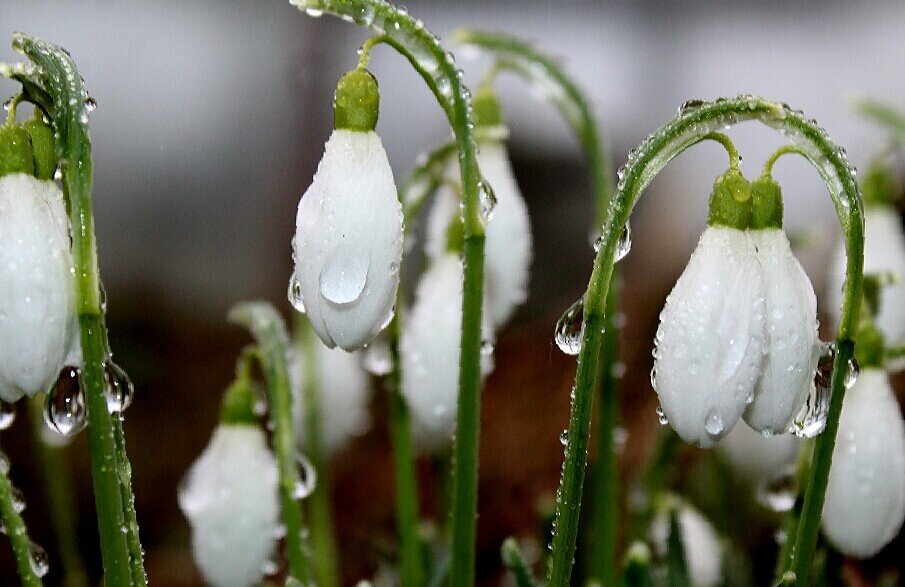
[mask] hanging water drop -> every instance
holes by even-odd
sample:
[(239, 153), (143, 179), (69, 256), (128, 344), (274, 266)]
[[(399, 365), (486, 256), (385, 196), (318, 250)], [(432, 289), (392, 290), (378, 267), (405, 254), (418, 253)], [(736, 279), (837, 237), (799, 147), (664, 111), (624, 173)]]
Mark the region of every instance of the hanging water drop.
[(627, 221), (623, 228), (616, 245), (614, 258), (616, 262), (621, 260), (630, 252), (632, 244), (632, 231), (630, 223)]
[(860, 373), (860, 367), (856, 358), (852, 357), (848, 362), (847, 369), (844, 380), (844, 385), (846, 389), (852, 388), (857, 381)]
[(829, 409), (833, 368), (836, 352), (836, 347), (834, 343), (817, 342), (821, 347), (813, 385), (805, 402), (792, 424), (789, 431), (799, 437), (813, 438), (824, 430)]
[(557, 323), (555, 330), (555, 342), (562, 352), (568, 355), (577, 355), (581, 349), (584, 330), (583, 300), (580, 299), (566, 310)]
[(26, 506), (24, 495), (20, 489), (11, 485), (10, 497), (14, 512), (21, 513), (25, 510)]
[(565, 429), (560, 433), (559, 439), (560, 443), (564, 446), (568, 445), (569, 435), (568, 431), (569, 430)]
[(765, 507), (775, 512), (781, 513), (790, 511), (794, 505), (796, 496), (794, 488), (794, 466), (776, 478), (762, 483), (757, 489), (755, 495), (758, 502)]
[(714, 407), (707, 413), (704, 424), (707, 434), (713, 437), (718, 437), (724, 432), (724, 423), (721, 411), (718, 408)]
[(96, 101), (93, 97), (89, 96), (85, 101), (85, 106), (86, 110), (90, 113), (95, 111), (97, 107)]
[(50, 566), (49, 558), (45, 550), (40, 546), (33, 542), (30, 542), (29, 547), (29, 560), (32, 570), (39, 578), (44, 576), (48, 573)]
[(105, 382), (104, 392), (109, 412), (112, 413), (122, 412), (126, 410), (132, 402), (134, 394), (134, 385), (125, 371), (112, 360), (108, 360), (105, 364), (104, 376)]
[(300, 469), (300, 478), (295, 487), (293, 495), (295, 499), (300, 500), (307, 498), (313, 493), (316, 487), (317, 477), (315, 469), (309, 460), (303, 455), (299, 453), (298, 462)]
[(658, 406), (656, 412), (660, 425), (667, 425), (669, 422), (668, 418), (663, 411), (662, 407)]
[(15, 405), (4, 400), (0, 400), (0, 430), (8, 430), (15, 421), (16, 414)]
[(55, 432), (64, 436), (73, 436), (82, 430), (87, 424), (87, 407), (79, 384), (80, 373), (78, 368), (68, 366), (63, 368), (54, 386), (46, 395), (44, 409), (44, 419), (47, 426)]
[(300, 284), (297, 277), (297, 273), (293, 272), (289, 280), (287, 296), (290, 303), (297, 312), (305, 313), (305, 308)]
[(479, 212), (482, 219), (485, 224), (491, 219), (497, 203), (497, 198), (490, 184), (485, 179), (481, 179), (478, 183)]
[(376, 376), (385, 376), (391, 373), (393, 365), (392, 358), (389, 346), (383, 338), (379, 338), (367, 346), (363, 353), (363, 365), (366, 371)]
[(494, 349), (494, 345), (492, 341), (488, 339), (484, 339), (481, 343), (480, 352), (482, 356), (488, 357), (493, 355)]

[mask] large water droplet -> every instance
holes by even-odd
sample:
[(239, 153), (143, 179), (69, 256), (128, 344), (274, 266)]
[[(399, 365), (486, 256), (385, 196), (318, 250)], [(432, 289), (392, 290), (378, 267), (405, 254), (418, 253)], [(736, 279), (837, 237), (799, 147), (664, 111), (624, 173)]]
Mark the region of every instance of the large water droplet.
[(321, 295), (327, 300), (335, 304), (349, 304), (359, 299), (365, 289), (370, 263), (370, 258), (366, 251), (357, 253), (337, 255), (321, 272), (319, 280)]
[[(615, 262), (619, 262), (630, 252), (632, 245), (632, 230), (630, 222), (627, 221), (623, 228), (617, 241), (614, 253), (614, 258)], [(599, 252), (604, 244), (603, 235), (596, 237), (593, 247), (595, 252)]]
[(95, 111), (97, 107), (97, 102), (93, 97), (89, 96), (85, 101), (85, 106), (86, 110), (90, 113)]
[(856, 358), (852, 357), (848, 362), (847, 369), (844, 380), (844, 385), (847, 390), (854, 386), (860, 374), (860, 367)]
[(704, 425), (707, 434), (713, 437), (718, 437), (724, 432), (724, 422), (722, 412), (717, 408), (715, 407), (710, 409), (706, 416)]
[(836, 353), (836, 348), (834, 343), (817, 342), (821, 346), (821, 350), (814, 379), (814, 383), (804, 404), (790, 427), (789, 431), (797, 436), (809, 438), (815, 437), (824, 430), (829, 409), (833, 371), (833, 365)]
[(47, 426), (52, 430), (64, 436), (73, 436), (82, 430), (87, 424), (87, 410), (79, 383), (80, 372), (77, 368), (68, 366), (63, 368), (54, 386), (46, 395), (44, 409), (44, 419)]
[(299, 470), (299, 480), (295, 487), (293, 495), (295, 499), (300, 500), (307, 498), (313, 493), (316, 487), (317, 479), (316, 471), (310, 461), (304, 455), (299, 454), (298, 458)]
[(765, 482), (758, 486), (755, 495), (758, 502), (765, 507), (776, 512), (786, 512), (791, 510), (795, 503), (794, 478), (794, 466), (772, 481)]
[(124, 370), (112, 360), (108, 360), (105, 365), (104, 375), (105, 381), (105, 386), (104, 391), (109, 413), (123, 412), (131, 405), (134, 395), (134, 386), (131, 380)]
[(45, 550), (40, 546), (33, 542), (29, 543), (29, 562), (34, 573), (39, 577), (44, 577), (49, 571), (50, 565), (49, 558)]
[(5, 430), (9, 429), (15, 420), (16, 415), (15, 404), (8, 402), (4, 400), (0, 400), (0, 430)]
[(289, 281), (287, 295), (289, 302), (297, 312), (305, 313), (305, 308), (300, 284), (296, 273), (294, 270)]
[(583, 300), (580, 299), (566, 310), (557, 323), (555, 330), (555, 342), (562, 352), (568, 355), (577, 355), (581, 349), (583, 335), (584, 331)]
[(497, 203), (497, 198), (490, 184), (484, 178), (478, 182), (479, 213), (482, 219), (485, 223), (489, 222), (492, 217), (494, 211)]
[(567, 429), (564, 429), (560, 434), (559, 438), (560, 442), (565, 447), (568, 443), (569, 437), (569, 433)]

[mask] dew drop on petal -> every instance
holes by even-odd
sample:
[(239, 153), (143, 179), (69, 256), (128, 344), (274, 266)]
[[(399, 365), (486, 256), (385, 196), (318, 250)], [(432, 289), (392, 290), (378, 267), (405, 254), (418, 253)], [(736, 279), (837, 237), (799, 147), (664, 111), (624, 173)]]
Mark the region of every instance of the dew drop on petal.
[(334, 258), (321, 272), (319, 280), (321, 295), (330, 302), (341, 305), (351, 303), (359, 299), (365, 289), (370, 262), (370, 258), (366, 252), (357, 254), (341, 255)]
[(724, 429), (724, 422), (722, 414), (719, 408), (714, 407), (709, 410), (706, 416), (704, 426), (708, 435), (715, 437), (723, 433)]
[(305, 308), (300, 284), (298, 280), (297, 274), (293, 271), (289, 281), (287, 295), (289, 302), (296, 311), (301, 313), (305, 313)]
[(79, 384), (80, 373), (78, 368), (69, 366), (63, 368), (54, 386), (47, 392), (43, 414), (46, 425), (53, 431), (64, 436), (73, 436), (82, 430), (87, 424), (87, 407)]
[(567, 309), (556, 324), (554, 339), (557, 345), (564, 354), (571, 355), (576, 355), (580, 352), (584, 330), (583, 300), (580, 299)]
[(658, 406), (656, 410), (656, 415), (657, 413), (658, 420), (661, 425), (667, 425), (669, 422), (668, 418), (663, 411), (662, 407)]

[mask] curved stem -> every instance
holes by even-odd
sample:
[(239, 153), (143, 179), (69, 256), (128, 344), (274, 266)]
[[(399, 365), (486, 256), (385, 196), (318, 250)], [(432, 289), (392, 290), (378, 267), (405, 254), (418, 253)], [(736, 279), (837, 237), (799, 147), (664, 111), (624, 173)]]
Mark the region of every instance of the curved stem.
[(6, 124), (11, 126), (15, 124), (16, 120), (16, 116), (17, 108), (18, 104), (23, 100), (24, 96), (21, 92), (10, 98), (10, 99), (7, 105), (7, 111)]
[(804, 151), (828, 187), (846, 240), (847, 257), (846, 284), (837, 343), (839, 349), (832, 381), (832, 397), (826, 430), (817, 440), (811, 478), (807, 490), (797, 542), (799, 579), (804, 585), (814, 550), (844, 390), (844, 367), (851, 358), (860, 302), (863, 252), (863, 213), (859, 189), (843, 151), (830, 140), (824, 131), (789, 107), (752, 96), (741, 96), (712, 102), (695, 101), (683, 107), (675, 119), (650, 136), (634, 151), (623, 169), (602, 230), (601, 243), (584, 300), (584, 334), (578, 361), (564, 466), (560, 486), (548, 579), (549, 585), (566, 585), (571, 574), (584, 474), (593, 393), (598, 377), (597, 363), (602, 343), (601, 328), (615, 263), (615, 253), (620, 234), (638, 198), (655, 176), (672, 158), (718, 129), (745, 120), (758, 120), (783, 132)]
[(4, 453), (0, 452), (0, 520), (2, 520), (3, 532), (9, 537), (16, 561), (18, 573), (23, 586), (28, 587), (40, 587), (42, 583), (33, 566), (31, 551), (31, 544), (25, 524), (14, 502), (13, 487), (8, 476), (10, 463)]
[(308, 556), (307, 532), (304, 527), (300, 505), (295, 496), (300, 480), (296, 456), (297, 452), (292, 421), (292, 401), (287, 364), (287, 356), (289, 341), (283, 320), (273, 307), (265, 302), (245, 302), (234, 307), (229, 314), (230, 321), (248, 328), (254, 337), (261, 352), (262, 365), (267, 383), (270, 415), (273, 426), (273, 444), (280, 475), (279, 485), (283, 519), (286, 529), (286, 547), (290, 576), (305, 585), (311, 584), (311, 571)]
[(478, 168), (471, 116), (470, 93), (464, 85), (452, 55), (444, 50), (437, 37), (404, 10), (382, 0), (290, 0), (294, 4), (313, 16), (326, 12), (349, 19), (382, 35), (381, 41), (396, 49), (422, 77), (444, 111), (454, 134), (458, 152), (464, 204), (464, 252), (463, 305), (458, 404), (453, 472), (454, 485), (452, 554), (450, 582), (458, 587), (474, 584), (477, 504), (479, 420), (480, 408), (480, 360), (485, 234), (479, 199), (480, 172)]
[[(465, 29), (455, 34), (458, 42), (493, 53), (498, 58), (485, 79), (493, 79), (500, 71), (511, 70), (531, 84), (543, 88), (545, 97), (556, 106), (578, 139), (587, 161), (592, 179), (596, 224), (603, 224), (608, 204), (615, 189), (614, 175), (603, 147), (603, 138), (590, 106), (591, 102), (555, 61), (516, 37)], [(598, 459), (595, 465), (592, 501), (592, 540), (588, 546), (590, 577), (606, 587), (614, 586), (617, 581), (618, 473), (615, 438), (619, 407), (617, 383), (612, 370), (619, 357), (617, 326), (613, 320), (618, 306), (617, 288), (610, 288), (607, 297), (607, 308), (602, 325), (604, 332), (598, 363), (600, 406), (598, 412)], [(738, 156), (730, 141), (727, 146), (717, 135), (710, 138), (722, 142), (730, 153), (730, 157), (737, 164)]]
[(320, 377), (317, 345), (321, 344), (305, 315), (296, 312), (295, 338), (303, 359), (301, 363), (302, 396), (304, 420), (304, 439), (305, 455), (318, 473), (319, 480), (310, 496), (305, 500), (306, 512), (310, 529), (312, 571), (318, 587), (336, 587), (341, 583), (337, 565), (338, 558), (330, 504), (330, 483), (323, 446), (322, 409), (321, 399), (324, 391), (319, 386)]
[[(127, 537), (122, 531), (125, 521), (118, 469), (124, 465), (125, 453), (118, 453), (114, 433), (114, 424), (105, 399), (104, 364), (107, 358), (105, 321), (100, 302), (100, 287), (91, 199), (92, 173), (91, 148), (88, 132), (87, 92), (83, 80), (71, 58), (62, 48), (17, 33), (13, 40), (13, 48), (28, 56), (36, 67), (36, 77), (29, 77), (24, 89), (51, 118), (56, 134), (56, 152), (62, 174), (62, 185), (69, 204), (72, 227), (72, 249), (75, 268), (76, 304), (79, 320), (83, 361), (80, 379), (88, 410), (88, 429), (96, 505), (106, 583), (113, 585), (129, 585), (131, 581), (130, 559), (139, 556), (141, 552), (130, 552)], [(36, 79), (42, 86), (34, 88)]]
[(763, 166), (762, 173), (763, 176), (772, 176), (772, 169), (777, 160), (782, 156), (789, 154), (798, 154), (804, 157), (807, 157), (806, 153), (799, 147), (795, 145), (784, 145), (775, 151), (765, 162)]

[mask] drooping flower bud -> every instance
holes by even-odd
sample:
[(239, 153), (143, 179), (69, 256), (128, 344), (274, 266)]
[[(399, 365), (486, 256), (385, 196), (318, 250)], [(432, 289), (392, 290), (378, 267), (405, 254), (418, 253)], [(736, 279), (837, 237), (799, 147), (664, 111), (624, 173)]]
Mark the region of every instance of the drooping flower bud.
[(687, 442), (709, 448), (733, 427), (744, 411), (760, 374), (767, 342), (763, 280), (752, 239), (745, 229), (750, 221), (750, 187), (738, 171), (731, 169), (717, 180), (711, 200), (710, 220), (686, 268), (673, 289), (661, 314), (656, 339), (655, 359), (652, 381), (659, 397), (662, 411), (678, 434)]
[[(486, 228), (485, 255), (485, 296), (493, 326), (498, 329), (507, 322), (515, 310), (526, 298), (533, 252), (531, 229), (527, 206), (516, 182), (504, 141), (506, 135), (497, 101), (490, 88), (482, 88), (475, 96), (475, 116), (479, 141), (478, 163), (484, 179), (492, 188), (497, 201)], [(461, 216), (460, 196), (449, 186), (444, 186), (439, 190), (428, 220), (426, 251), (434, 258), (447, 252), (448, 227)], [(459, 169), (457, 164), (452, 164), (447, 172), (450, 183), (459, 182)]]
[(195, 560), (206, 581), (216, 587), (246, 587), (258, 584), (264, 574), (264, 566), (274, 554), (280, 513), (277, 463), (267, 444), (263, 430), (254, 425), (223, 423), (215, 431), (208, 446), (187, 472), (178, 492), (179, 504), (192, 529), (191, 541)]
[(334, 455), (343, 449), (351, 439), (365, 432), (369, 424), (368, 404), (369, 400), (369, 379), (360, 364), (358, 353), (348, 353), (338, 349), (330, 349), (316, 342), (316, 364), (310, 366), (296, 344), (290, 351), (289, 367), (293, 402), (293, 417), (296, 437), (303, 449), (306, 437), (304, 428), (306, 420), (305, 388), (311, 375), (315, 375), (320, 412), (320, 426), (322, 447), (327, 457)]
[[(718, 536), (712, 525), (696, 510), (690, 506), (683, 504), (677, 506), (678, 522), (689, 580), (694, 587), (713, 587), (720, 584), (722, 579), (722, 547)], [(663, 510), (655, 517), (650, 527), (650, 538), (661, 558), (667, 555), (671, 525), (669, 511)]]
[(30, 149), (26, 158), (15, 145), (31, 145), (27, 133), (19, 127), (2, 128), (0, 150), (4, 155), (0, 168), (13, 171), (0, 175), (0, 398), (11, 403), (26, 395), (47, 391), (56, 379), (65, 361), (80, 362), (81, 358), (75, 310), (75, 291), (73, 261), (70, 246), (70, 225), (63, 194), (54, 182), (38, 180), (30, 174), (33, 166)]
[(338, 84), (335, 102), (336, 128), (325, 146), (325, 152), (312, 183), (299, 203), (294, 242), (295, 271), (290, 284), (290, 297), (296, 309), (306, 312), (316, 333), (329, 348), (338, 346), (347, 351), (355, 350), (370, 342), (382, 330), (392, 317), (399, 277), (398, 273), (402, 254), (402, 211), (390, 166), (380, 139), (372, 127), (376, 123), (377, 87), (373, 77), (363, 69), (345, 74)]
[(767, 345), (763, 368), (755, 389), (752, 402), (745, 411), (744, 419), (752, 428), (769, 436), (785, 433), (804, 402), (812, 386), (819, 353), (816, 311), (816, 298), (812, 284), (792, 251), (787, 237), (782, 227), (782, 198), (779, 186), (770, 176), (763, 176), (752, 184), (753, 199), (752, 228), (750, 233), (762, 273), (766, 306)]
[(898, 534), (905, 518), (905, 425), (887, 374), (878, 368), (863, 369), (855, 384), (845, 395), (829, 477), (823, 513), (823, 530), (830, 542), (844, 554), (859, 558), (869, 558), (885, 546)]
[[(463, 271), (458, 255), (447, 254), (434, 260), (419, 282), (413, 307), (405, 320), (400, 349), (402, 364), (402, 390), (412, 415), (413, 427), (418, 443), (428, 451), (448, 445), (452, 438), (456, 423), (461, 336)], [(492, 354), (482, 352), (482, 374), (486, 376), (492, 369)], [(485, 341), (492, 339), (492, 332), (485, 307), (483, 333)]]

